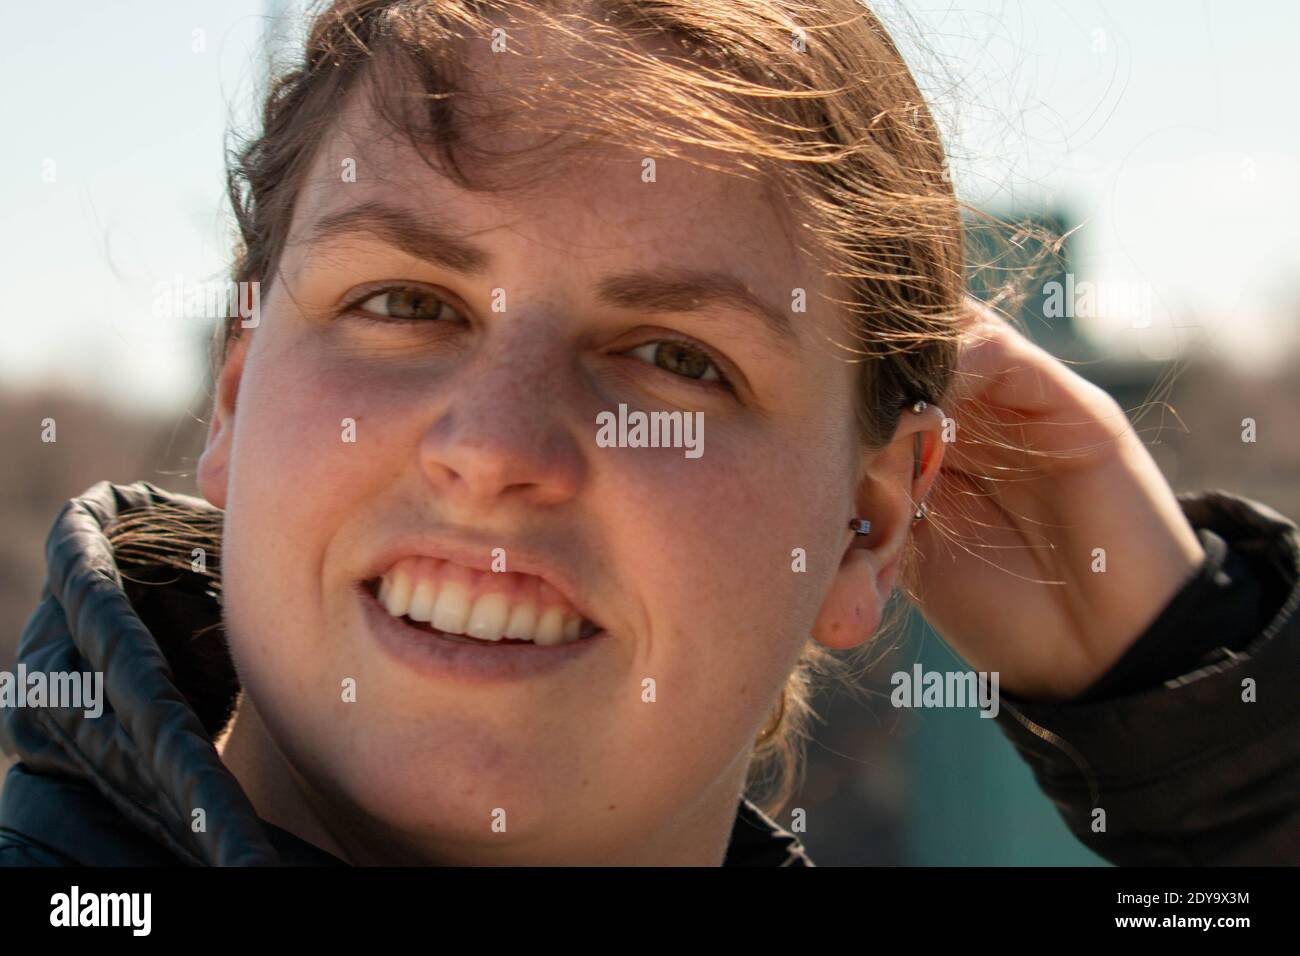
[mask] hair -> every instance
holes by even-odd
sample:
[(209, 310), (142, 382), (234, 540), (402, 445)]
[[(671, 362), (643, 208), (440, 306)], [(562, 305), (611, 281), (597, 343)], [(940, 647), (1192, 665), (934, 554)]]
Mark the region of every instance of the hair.
[[(263, 296), (276, 277), (303, 179), (351, 94), (368, 96), (366, 104), (463, 189), (528, 189), (587, 143), (612, 142), (658, 157), (669, 155), (763, 183), (798, 233), (791, 238), (814, 256), (842, 293), (824, 304), (844, 317), (844, 335), (831, 345), (860, 366), (854, 416), (864, 450), (882, 448), (895, 432), (902, 410), (918, 398), (939, 404), (949, 389), (963, 323), (966, 286), (963, 207), (954, 195), (940, 134), (912, 75), (878, 18), (858, 0), (338, 0), (314, 7), (302, 57), (271, 80), (256, 135), (229, 149), (227, 187), (239, 234), (232, 269), (234, 282), (261, 281)], [(808, 640), (771, 723), (755, 743), (747, 791), (763, 790), (760, 805), (774, 815), (792, 795), (802, 764), (814, 690), (820, 678), (849, 676), (885, 650), (880, 637), (843, 658)], [(486, 93), (469, 84), (464, 45), (490, 43), (496, 26), (508, 29), (502, 55), (517, 56), (538, 80)], [(536, 122), (542, 148), (508, 154), (492, 149), (491, 129)], [(504, 18), (515, 12), (544, 27), (546, 51), (531, 57), (516, 50)], [(214, 374), (241, 328), (236, 317), (217, 329), (212, 351)], [(207, 528), (210, 569), (219, 587), (219, 530)], [(905, 608), (892, 600), (883, 633), (893, 630)], [(908, 552), (899, 579), (907, 588), (915, 555)]]

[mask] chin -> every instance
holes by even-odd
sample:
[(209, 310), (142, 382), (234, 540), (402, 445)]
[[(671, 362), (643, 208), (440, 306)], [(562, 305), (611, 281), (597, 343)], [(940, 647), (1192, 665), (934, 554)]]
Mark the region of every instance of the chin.
[(352, 746), (340, 747), (337, 739), (330, 747), (327, 766), (313, 767), (312, 774), (324, 773), (337, 784), (339, 796), (368, 815), (397, 830), (467, 841), (499, 839), (504, 835), (492, 826), (503, 814), (507, 834), (519, 834), (555, 824), (556, 814), (573, 813), (579, 798), (591, 799), (592, 789), (581, 785), (586, 777), (568, 768), (574, 756), (551, 755), (540, 741), (525, 739), (510, 741), (481, 727), (472, 730), (439, 721), (429, 721), (426, 733), (412, 734), (409, 727), (370, 732)]

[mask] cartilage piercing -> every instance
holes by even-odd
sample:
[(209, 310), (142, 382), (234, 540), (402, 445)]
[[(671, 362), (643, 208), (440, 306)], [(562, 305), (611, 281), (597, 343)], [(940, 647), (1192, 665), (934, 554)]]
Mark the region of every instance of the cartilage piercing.
[[(923, 439), (921, 433), (917, 432), (914, 436), (914, 454), (913, 477), (914, 481), (921, 476), (922, 468)], [(921, 413), (928, 407), (926, 400), (919, 399), (910, 407), (914, 413)]]
[[(917, 432), (914, 437), (914, 457), (913, 478), (920, 478), (922, 467), (923, 437), (921, 432)], [(857, 534), (866, 535), (870, 533), (871, 527), (870, 521), (863, 518), (855, 517), (850, 520), (849, 528)], [(923, 501), (915, 511), (914, 516), (915, 520), (923, 520), (928, 514), (928, 505)], [(928, 407), (928, 403), (923, 399), (919, 399), (911, 405), (912, 412), (921, 413)]]

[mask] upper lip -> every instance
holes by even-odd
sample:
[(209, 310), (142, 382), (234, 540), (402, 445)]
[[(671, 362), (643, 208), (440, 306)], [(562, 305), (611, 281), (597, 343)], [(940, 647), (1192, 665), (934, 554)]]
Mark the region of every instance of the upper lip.
[(576, 575), (539, 551), (516, 545), (500, 539), (488, 540), (484, 538), (442, 533), (423, 532), (404, 534), (389, 540), (377, 554), (363, 580), (368, 581), (380, 578), (400, 560), (407, 557), (428, 557), (445, 560), (470, 569), (486, 572), (493, 571), (493, 549), (504, 549), (506, 571), (534, 575), (556, 589), (584, 619), (599, 626), (588, 605)]

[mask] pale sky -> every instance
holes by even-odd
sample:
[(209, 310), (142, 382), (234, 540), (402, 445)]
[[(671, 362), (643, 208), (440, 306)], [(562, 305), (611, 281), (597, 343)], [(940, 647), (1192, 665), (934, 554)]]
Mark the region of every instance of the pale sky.
[[(1058, 202), (1088, 224), (1078, 237), (1077, 278), (1112, 283), (1149, 283), (1155, 306), (1150, 330), (1095, 319), (1089, 328), (1106, 348), (1162, 354), (1186, 334), (1170, 328), (1203, 321), (1212, 352), (1254, 368), (1284, 360), (1300, 334), (1300, 131), (1294, 98), (1300, 91), (1300, 7), (1286, 0), (1121, 3), (965, 0), (892, 0), (877, 7), (930, 94), (950, 144), (956, 183), (963, 198), (1000, 207)], [(111, 399), (179, 409), (203, 384), (198, 322), (152, 314), (159, 283), (221, 281), (229, 252), (222, 167), (223, 133), (230, 118), (249, 115), (266, 11), (263, 0), (71, 0), (60, 5), (14, 4), (5, 9), (6, 45), (0, 68), (0, 122), (8, 134), (0, 159), (0, 266), (8, 296), (0, 358), (0, 386), (58, 382)]]

